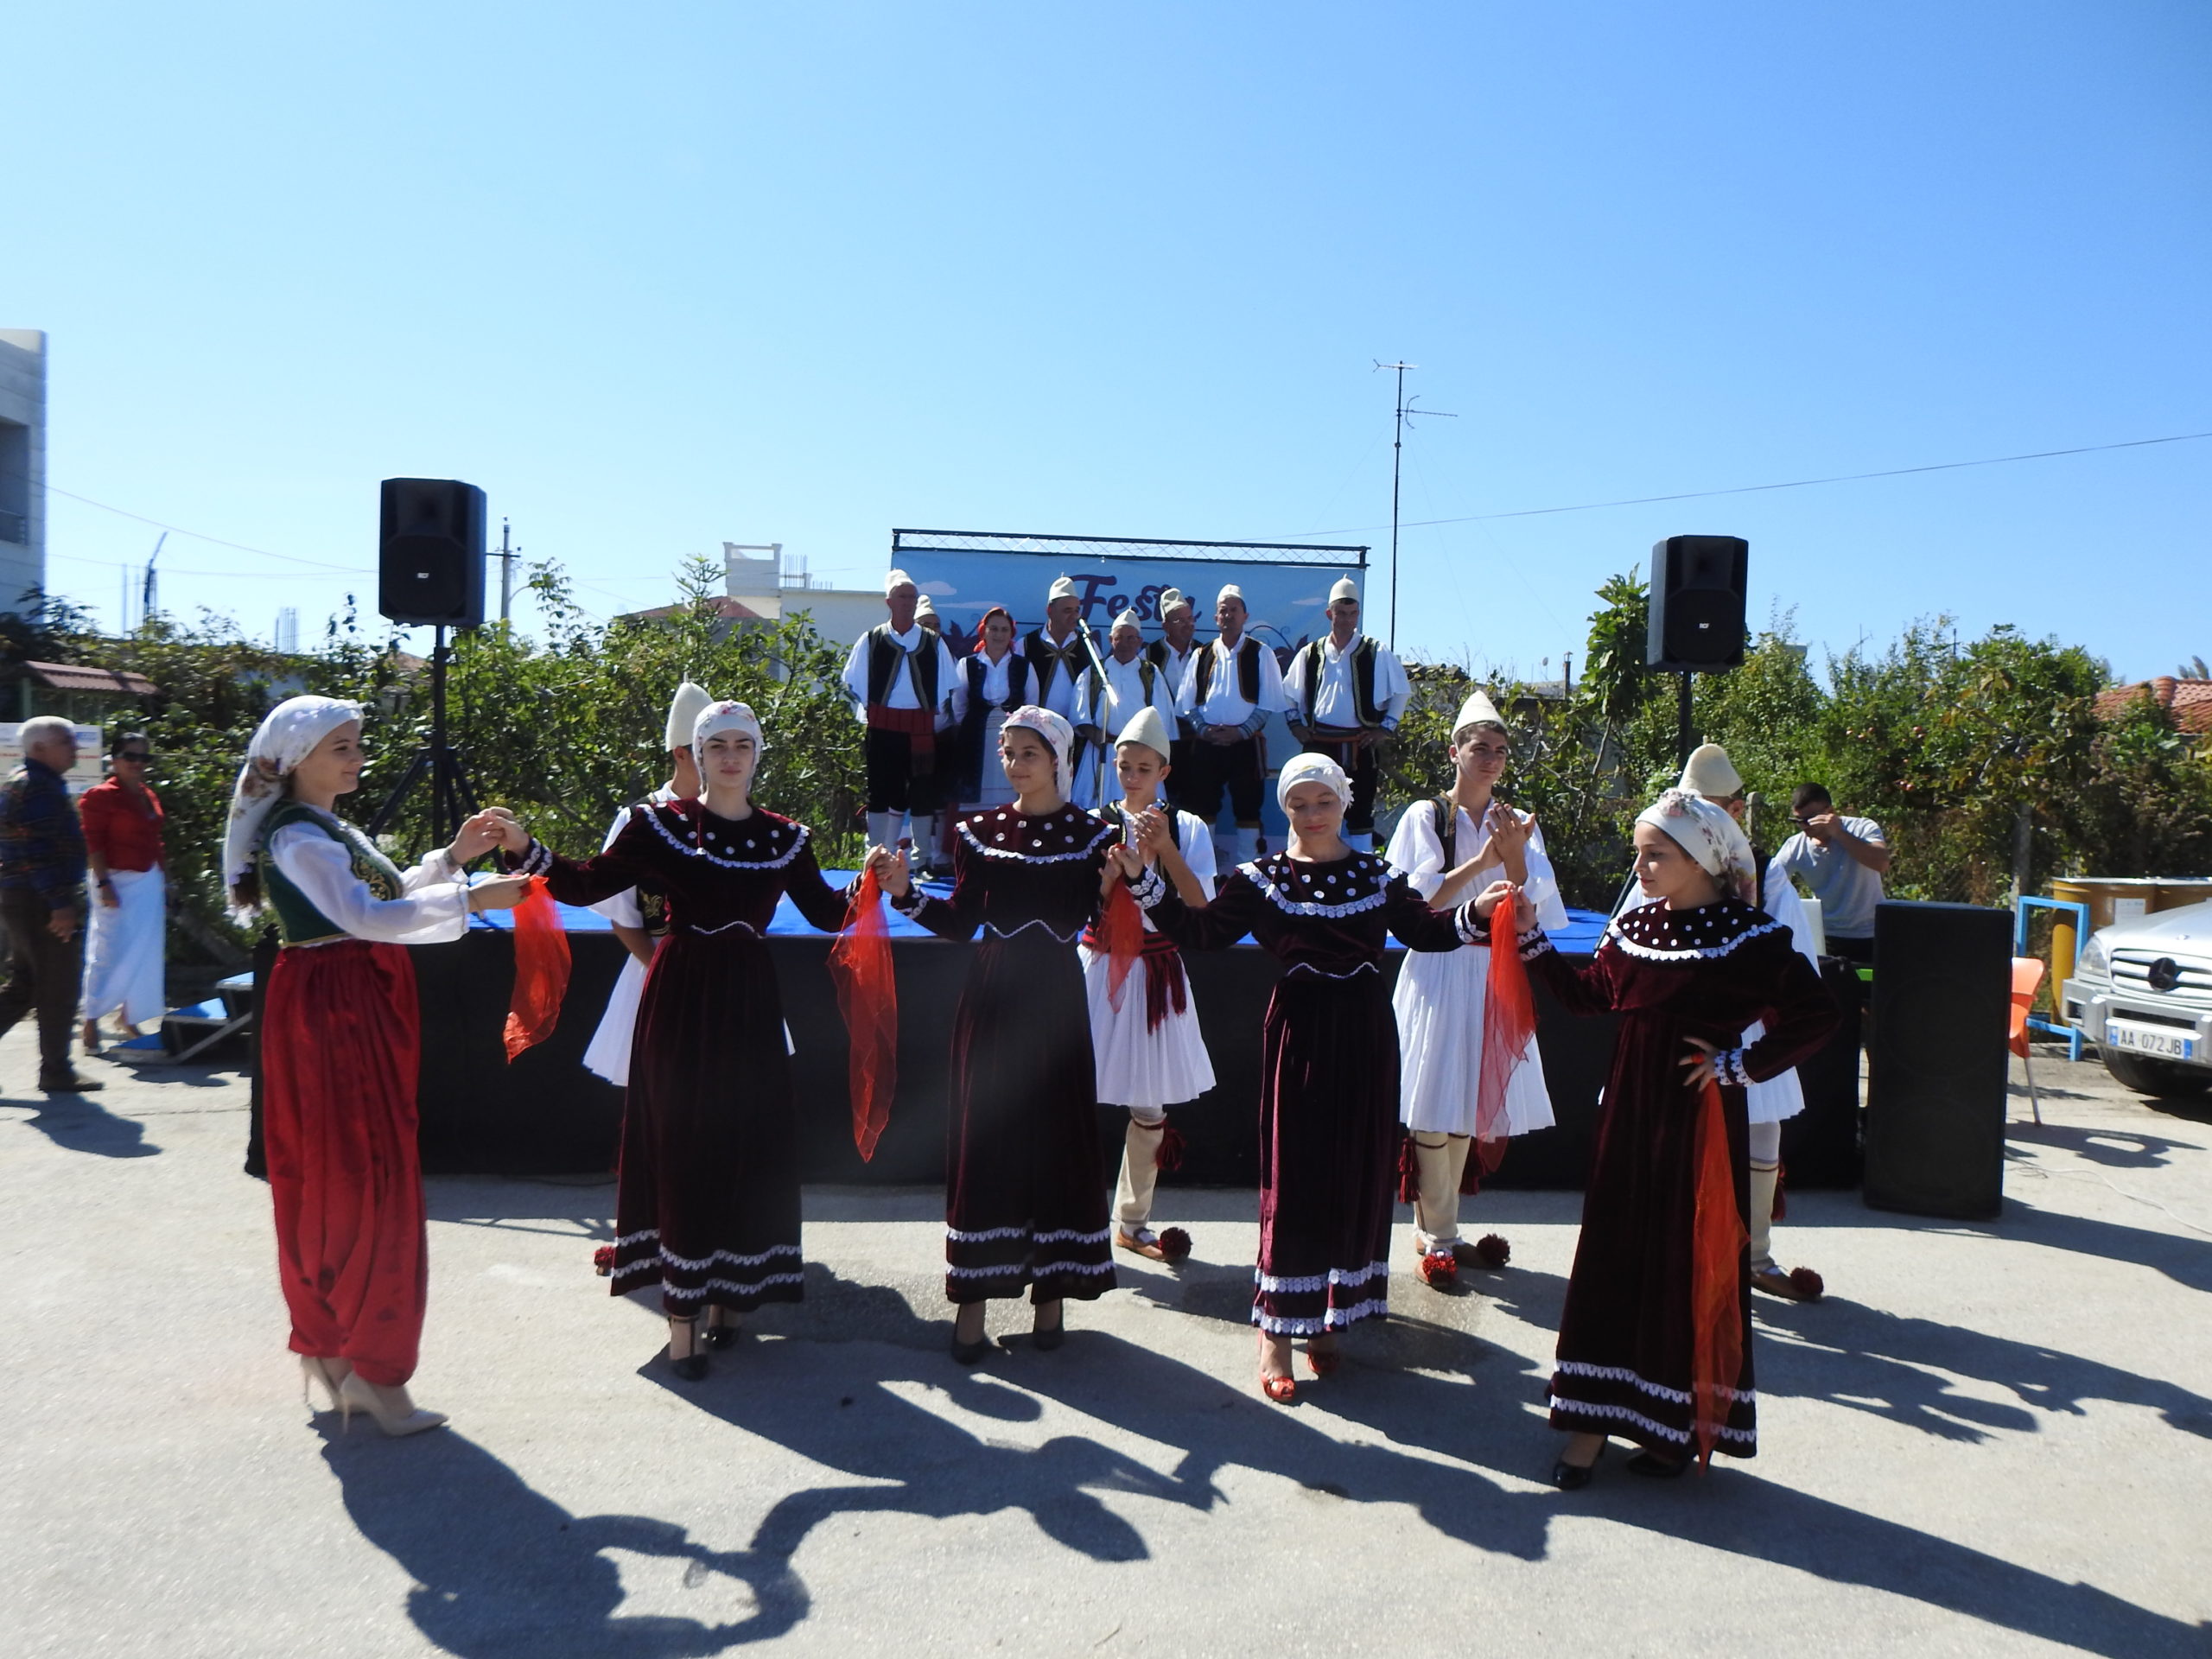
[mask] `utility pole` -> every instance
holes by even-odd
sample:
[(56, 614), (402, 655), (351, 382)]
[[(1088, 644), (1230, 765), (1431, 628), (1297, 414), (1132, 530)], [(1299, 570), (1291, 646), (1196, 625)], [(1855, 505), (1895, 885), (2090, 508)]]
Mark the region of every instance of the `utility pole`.
[(508, 520), (503, 516), (501, 547), (498, 556), (501, 562), (499, 619), (504, 624), (509, 620), (511, 606), (512, 560), (516, 550), (510, 548)]
[(1390, 560), (1391, 601), (1389, 613), (1389, 645), (1395, 650), (1399, 587), (1399, 532), (1402, 438), (1408, 420), (1412, 416), (1433, 415), (1452, 419), (1458, 416), (1446, 411), (1419, 410), (1411, 407), (1403, 391), (1403, 373), (1420, 365), (1401, 361), (1386, 364), (1376, 359), (1374, 369), (1394, 371), (1395, 378), (1395, 392)]
[(158, 538), (145, 569), (140, 610), (140, 620), (142, 624), (151, 617), (156, 607), (156, 562), (168, 533), (165, 530)]

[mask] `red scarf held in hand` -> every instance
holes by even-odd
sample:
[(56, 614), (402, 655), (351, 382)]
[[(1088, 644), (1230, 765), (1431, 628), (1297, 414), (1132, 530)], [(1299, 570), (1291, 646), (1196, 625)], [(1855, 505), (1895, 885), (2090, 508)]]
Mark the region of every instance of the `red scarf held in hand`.
[(1727, 1420), (1742, 1368), (1745, 1339), (1739, 1270), (1749, 1237), (1737, 1204), (1724, 1104), (1718, 1084), (1709, 1079), (1703, 1084), (1694, 1152), (1696, 1176), (1692, 1268), (1694, 1451), (1702, 1466), (1709, 1465), (1713, 1449)]
[(503, 1033), (506, 1059), (511, 1065), (524, 1051), (550, 1037), (556, 1027), (570, 976), (571, 951), (556, 906), (543, 877), (531, 877), (526, 899), (512, 911), (515, 972), (509, 1013)]
[[(1514, 922), (1514, 901), (1508, 898), (1493, 911), (1475, 1117), (1477, 1158), (1470, 1160), (1470, 1176), (1478, 1163), (1482, 1173), (1493, 1173), (1502, 1162), (1506, 1143), (1504, 1102), (1510, 1078), (1527, 1057), (1537, 1029), (1533, 989), (1520, 955)], [(1501, 914), (1506, 920), (1502, 929), (1496, 925)]]
[(845, 925), (828, 955), (840, 1011), (849, 1033), (848, 1068), (855, 1141), (862, 1160), (870, 1162), (886, 1126), (896, 1088), (897, 996), (888, 923), (878, 880), (873, 870), (865, 872), (853, 893)]
[(1096, 933), (1109, 957), (1109, 1002), (1116, 1013), (1121, 1009), (1126, 980), (1145, 950), (1146, 933), (1141, 913), (1125, 880), (1115, 881), (1104, 903)]

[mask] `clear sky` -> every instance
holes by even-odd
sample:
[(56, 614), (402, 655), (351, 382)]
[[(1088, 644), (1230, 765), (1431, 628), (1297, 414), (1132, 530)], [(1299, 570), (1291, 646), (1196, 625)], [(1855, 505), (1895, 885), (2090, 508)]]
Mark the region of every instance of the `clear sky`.
[[(51, 331), (49, 480), (55, 489), (332, 571), (172, 535), (162, 556), (165, 607), (217, 607), (264, 639), (285, 604), (310, 635), (349, 588), (372, 600), (377, 480), (454, 475), (482, 484), (530, 555), (558, 556), (602, 614), (665, 601), (677, 561), (727, 541), (774, 542), (855, 586), (873, 582), (895, 524), (1198, 538), (1370, 541), (1387, 564), (1392, 358), (1440, 418), (1408, 441), (1404, 517), (1439, 520), (2212, 431), (2212, 9), (2200, 0), (1789, 4), (764, 4), (162, 5), (27, 0), (10, 8), (0, 324)], [(1837, 651), (1937, 611), (2081, 642), (2133, 677), (2212, 652), (2212, 440), (1811, 488), (1407, 530), (1400, 646), (1537, 674), (1581, 643), (1592, 588), (1673, 532), (1733, 533), (1752, 543), (1753, 620), (1792, 606), (1806, 638)], [(59, 494), (49, 496), (52, 586), (113, 618), (124, 563), (143, 563), (155, 530)]]

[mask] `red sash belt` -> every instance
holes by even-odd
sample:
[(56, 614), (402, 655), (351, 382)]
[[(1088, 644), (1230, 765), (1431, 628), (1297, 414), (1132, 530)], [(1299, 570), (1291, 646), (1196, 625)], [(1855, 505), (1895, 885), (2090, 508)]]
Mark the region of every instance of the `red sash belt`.
[[(1166, 1020), (1171, 1004), (1174, 1014), (1182, 1014), (1188, 1007), (1187, 977), (1181, 952), (1171, 937), (1154, 931), (1147, 931), (1138, 957), (1151, 966), (1146, 976), (1147, 1030), (1156, 1030)], [(1087, 929), (1082, 936), (1082, 943), (1095, 951), (1105, 952), (1109, 948), (1095, 929)]]
[(871, 703), (866, 709), (866, 723), (869, 728), (898, 732), (909, 736), (914, 772), (926, 773), (932, 770), (937, 732), (935, 710), (893, 708)]

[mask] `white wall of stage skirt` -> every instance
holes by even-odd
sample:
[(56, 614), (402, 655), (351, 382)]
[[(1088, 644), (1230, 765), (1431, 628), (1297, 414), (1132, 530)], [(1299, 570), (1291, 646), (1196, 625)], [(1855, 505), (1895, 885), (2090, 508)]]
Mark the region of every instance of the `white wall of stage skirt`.
[(100, 902), (97, 887), (92, 891), (86, 937), (82, 1014), (86, 1020), (98, 1020), (119, 1011), (124, 1022), (142, 1027), (158, 1020), (166, 1011), (165, 978), (166, 882), (159, 867), (147, 871), (111, 871), (117, 903), (111, 906)]

